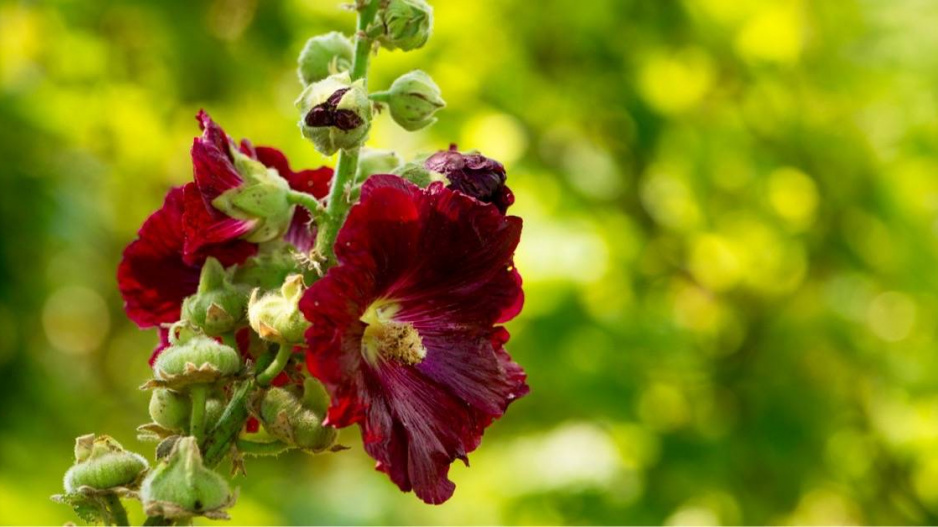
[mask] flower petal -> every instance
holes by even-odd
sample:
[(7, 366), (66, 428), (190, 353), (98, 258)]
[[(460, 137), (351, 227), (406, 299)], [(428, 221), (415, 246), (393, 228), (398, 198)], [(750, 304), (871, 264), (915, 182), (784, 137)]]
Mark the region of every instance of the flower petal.
[(197, 117), (203, 132), (202, 136), (194, 139), (191, 154), (194, 170), (194, 177), (199, 189), (208, 202), (230, 189), (237, 187), (243, 183), (243, 179), (235, 168), (229, 149), (231, 145), (231, 139), (225, 133), (208, 115), (205, 111), (201, 110)]
[(183, 188), (173, 188), (166, 196), (163, 206), (147, 219), (138, 233), (138, 238), (125, 249), (118, 270), (118, 286), (124, 300), (124, 307), (129, 318), (143, 329), (178, 320), (182, 300), (196, 290), (199, 278), (199, 269), (186, 264), (181, 258), (183, 243), (182, 217), (183, 211)]
[(253, 245), (237, 239), (250, 232), (257, 222), (253, 220), (243, 220), (232, 218), (216, 210), (212, 206), (205, 203), (204, 196), (195, 184), (191, 183), (184, 186), (184, 203), (183, 226), (185, 237), (183, 251), (186, 262), (193, 263), (204, 259), (210, 245), (231, 243)]

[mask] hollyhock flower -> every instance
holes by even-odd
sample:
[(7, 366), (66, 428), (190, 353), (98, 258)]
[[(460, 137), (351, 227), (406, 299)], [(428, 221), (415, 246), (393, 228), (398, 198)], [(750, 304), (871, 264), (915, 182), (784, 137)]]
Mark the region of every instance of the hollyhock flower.
[(509, 333), (497, 325), (515, 317), (524, 303), (520, 277), (511, 260), (521, 232), (521, 218), (501, 215), (495, 208), (435, 183), (424, 190), (394, 175), (374, 175), (363, 184), (361, 202), (353, 207), (335, 245), (338, 264), (308, 289), (299, 306), (313, 326), (307, 331), (307, 367), (326, 387), (332, 397), (326, 424), (342, 427), (357, 423), (362, 429), (365, 449), (377, 462), (376, 466), (404, 491), (412, 490), (427, 503), (441, 503), (451, 496), (456, 486), (447, 478), (449, 466), (456, 458), (467, 462), (467, 454), (479, 445), (485, 428), (504, 413), (509, 403), (528, 392), (524, 372), (503, 349)]
[(425, 162), (425, 168), (445, 175), (449, 182), (448, 188), (461, 192), (487, 203), (492, 203), (504, 214), (509, 206), (514, 203), (514, 195), (505, 184), (507, 178), (505, 169), (501, 163), (477, 153), (462, 154), (456, 149), (456, 145), (451, 145), (449, 150), (441, 151), (429, 157)]
[[(118, 286), (124, 301), (124, 308), (129, 318), (142, 328), (147, 328), (175, 322), (179, 319), (183, 300), (197, 290), (202, 266), (207, 256), (215, 257), (225, 266), (241, 263), (256, 252), (256, 245), (240, 240), (205, 247), (201, 259), (188, 262), (183, 258), (184, 235), (183, 231), (184, 197), (186, 187), (195, 186), (191, 183), (184, 187), (171, 189), (165, 198), (163, 206), (149, 217), (138, 232), (138, 238), (126, 247), (118, 269)], [(168, 331), (161, 327), (161, 343), (153, 352), (150, 363), (168, 344)]]
[[(316, 170), (292, 171), (285, 156), (277, 150), (269, 147), (254, 147), (245, 139), (237, 149), (229, 136), (202, 110), (197, 117), (204, 134), (193, 141), (192, 154), (196, 186), (185, 195), (185, 223), (186, 229), (185, 254), (187, 259), (200, 257), (200, 249), (207, 245), (240, 238), (253, 242), (269, 241), (287, 233), (286, 239), (302, 251), (312, 246), (308, 212), (295, 208), (288, 200), (287, 195), (290, 189), (309, 193), (320, 199), (327, 194), (332, 171), (324, 167)], [(274, 173), (267, 168), (275, 168)]]

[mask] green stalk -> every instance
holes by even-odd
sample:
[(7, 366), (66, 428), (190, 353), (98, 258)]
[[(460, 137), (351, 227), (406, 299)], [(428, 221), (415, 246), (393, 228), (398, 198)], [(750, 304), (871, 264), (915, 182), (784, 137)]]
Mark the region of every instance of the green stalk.
[[(340, 153), (325, 212), (319, 227), (314, 252), (323, 259), (325, 269), (335, 264), (334, 246), (338, 232), (344, 221), (351, 203), (345, 193), (355, 176), (357, 169), (360, 146), (350, 149), (343, 149)], [(366, 31), (376, 16), (379, 6), (380, 0), (365, 0), (359, 10), (353, 62), (350, 76), (353, 81), (362, 79), (367, 89), (367, 71), (373, 39), (367, 36)]]
[(111, 493), (106, 495), (104, 498), (108, 510), (115, 525), (120, 526), (129, 526), (129, 520), (125, 509), (119, 498), (116, 494)]
[(263, 387), (269, 386), (273, 380), (284, 368), (292, 355), (292, 346), (288, 345), (279, 345), (276, 356), (271, 364), (264, 369), (261, 373), (256, 376), (256, 385)]
[(195, 384), (190, 387), (189, 393), (192, 407), (190, 417), (190, 424), (189, 435), (194, 436), (199, 443), (203, 439), (205, 422), (205, 409), (208, 392), (208, 386), (204, 384)]

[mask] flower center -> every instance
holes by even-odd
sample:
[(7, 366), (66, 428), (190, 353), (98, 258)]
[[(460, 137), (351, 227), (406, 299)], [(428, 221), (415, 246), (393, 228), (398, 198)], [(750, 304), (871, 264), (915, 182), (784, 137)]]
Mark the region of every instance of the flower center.
[(376, 364), (379, 358), (392, 359), (406, 365), (412, 365), (419, 364), (425, 358), (427, 351), (417, 330), (411, 323), (394, 320), (394, 316), (400, 310), (400, 306), (394, 302), (380, 300), (373, 303), (359, 319), (366, 324), (362, 339), (362, 354), (370, 364)]

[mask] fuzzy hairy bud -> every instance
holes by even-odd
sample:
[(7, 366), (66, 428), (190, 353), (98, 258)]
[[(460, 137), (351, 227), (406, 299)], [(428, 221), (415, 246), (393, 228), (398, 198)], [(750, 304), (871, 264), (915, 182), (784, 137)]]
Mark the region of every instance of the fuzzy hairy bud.
[(298, 76), (305, 87), (333, 74), (351, 70), (353, 59), (353, 45), (350, 39), (336, 31), (310, 38), (306, 43), (298, 58)]
[(215, 258), (210, 257), (206, 261), (201, 271), (199, 287), (195, 294), (185, 299), (182, 308), (182, 315), (183, 319), (202, 329), (208, 335), (215, 336), (232, 331), (242, 324), (246, 315), (247, 291), (233, 284), (230, 276)]
[(425, 0), (389, 0), (386, 6), (381, 9), (378, 14), (379, 22), (383, 27), (383, 33), (377, 38), (381, 45), (390, 50), (399, 49), (408, 51), (420, 48), (427, 42), (432, 32), (433, 18), (433, 9)]
[(445, 107), (445, 102), (441, 96), (441, 90), (428, 74), (420, 70), (414, 70), (397, 78), (384, 96), (389, 108), (391, 116), (398, 125), (409, 131), (416, 131), (431, 125), (438, 120), (433, 116), (437, 111)]
[(226, 509), (233, 505), (235, 499), (226, 480), (220, 475), (204, 466), (197, 442), (194, 437), (184, 437), (175, 441), (170, 454), (159, 463), (143, 481), (140, 493), (147, 516), (162, 516), (168, 519), (183, 519), (202, 515), (210, 518), (227, 519)]
[(121, 488), (132, 488), (148, 467), (146, 459), (135, 453), (126, 451), (118, 442), (106, 435), (97, 436), (90, 434), (76, 438), (75, 448), (76, 462), (65, 474), (64, 481), (65, 491), (70, 494), (81, 492), (83, 488), (99, 491)]
[(302, 275), (296, 274), (288, 277), (284, 282), (280, 290), (261, 295), (256, 288), (252, 293), (248, 309), (248, 318), (251, 327), (262, 339), (286, 345), (290, 345), (303, 342), (305, 330), (309, 328), (309, 323), (298, 308), (298, 304), (306, 288)]

